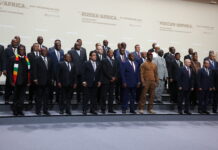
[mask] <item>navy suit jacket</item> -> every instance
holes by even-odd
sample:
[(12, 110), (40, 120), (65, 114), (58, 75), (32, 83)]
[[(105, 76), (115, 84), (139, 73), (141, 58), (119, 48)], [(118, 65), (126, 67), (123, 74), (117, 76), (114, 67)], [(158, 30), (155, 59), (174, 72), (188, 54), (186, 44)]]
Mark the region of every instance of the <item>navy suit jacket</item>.
[(178, 87), (182, 87), (182, 90), (187, 91), (191, 90), (191, 88), (194, 88), (194, 77), (193, 79), (194, 75), (193, 77), (194, 74), (191, 68), (190, 67), (191, 75), (190, 77), (189, 74), (186, 68), (184, 67), (186, 66), (182, 67), (179, 69), (178, 76)]
[(133, 66), (129, 63), (131, 62), (127, 61), (123, 63), (122, 63), (121, 67), (120, 65), (121, 78), (122, 83), (126, 83), (127, 85), (127, 87), (136, 87), (139, 81), (139, 69), (138, 64), (135, 60), (134, 62), (135, 66), (135, 72), (133, 68)]
[(197, 74), (197, 82), (198, 88), (202, 88), (202, 90), (209, 90), (209, 88), (213, 88), (213, 75), (212, 70), (209, 69), (209, 77), (208, 74), (204, 68), (201, 68)]
[[(64, 51), (62, 50), (60, 50), (60, 61), (58, 61), (58, 59), (56, 55), (55, 50), (51, 50), (53, 51), (50, 51), (48, 56), (51, 60), (52, 66), (52, 74), (56, 75), (55, 74), (57, 73), (57, 70), (59, 66), (58, 64), (59, 62), (63, 62), (64, 60)], [(55, 77), (57, 76), (54, 76), (54, 78)], [(53, 79), (56, 80), (55, 78)]]

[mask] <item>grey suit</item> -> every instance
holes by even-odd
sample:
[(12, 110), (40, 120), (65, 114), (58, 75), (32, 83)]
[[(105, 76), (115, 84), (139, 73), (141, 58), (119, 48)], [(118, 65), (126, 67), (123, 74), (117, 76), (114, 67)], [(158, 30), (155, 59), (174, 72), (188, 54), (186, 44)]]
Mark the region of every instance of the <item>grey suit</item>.
[(166, 62), (164, 58), (159, 56), (155, 58), (154, 57), (153, 61), (157, 66), (159, 81), (157, 88), (155, 90), (155, 98), (157, 101), (161, 101), (162, 99), (162, 94), (164, 90), (164, 87), (166, 78), (168, 78), (168, 73), (166, 65)]

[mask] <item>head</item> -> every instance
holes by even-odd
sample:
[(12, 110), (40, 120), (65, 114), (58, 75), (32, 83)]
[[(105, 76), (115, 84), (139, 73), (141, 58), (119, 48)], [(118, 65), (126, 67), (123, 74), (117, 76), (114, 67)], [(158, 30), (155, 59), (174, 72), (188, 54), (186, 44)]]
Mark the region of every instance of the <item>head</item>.
[(158, 43), (152, 43), (152, 48), (154, 49), (157, 44)]
[(176, 53), (175, 55), (175, 59), (178, 60), (180, 60), (181, 56), (180, 53)]
[(41, 50), (41, 55), (45, 57), (48, 55), (48, 50), (45, 46), (45, 49), (44, 46)]
[(95, 61), (96, 61), (97, 57), (97, 56), (96, 52), (92, 51), (91, 51), (89, 55), (90, 60)]
[(17, 42), (19, 46), (21, 41), (20, 36), (16, 36), (14, 37), (17, 41)]
[(127, 46), (125, 42), (122, 42), (121, 44), (121, 48), (127, 49), (126, 48)]
[(189, 59), (185, 59), (184, 62), (185, 66), (190, 67), (191, 65), (191, 60)]
[(158, 53), (158, 54), (161, 58), (164, 54), (164, 51), (163, 50), (159, 50)]
[(194, 61), (198, 61), (198, 53), (197, 52), (193, 52), (192, 57), (193, 62)]
[(205, 68), (209, 68), (210, 66), (210, 62), (208, 60), (204, 60), (204, 63), (203, 64)]
[(56, 40), (55, 45), (54, 46), (56, 50), (61, 50), (61, 41), (60, 40)]
[(136, 52), (140, 52), (140, 45), (138, 44), (135, 45), (135, 50)]
[(160, 51), (160, 46), (158, 45), (156, 45), (155, 48), (154, 48), (156, 53), (158, 53), (159, 49)]
[(118, 43), (117, 46), (118, 49), (121, 49), (121, 43)]
[(81, 44), (78, 42), (76, 42), (74, 46), (74, 47), (76, 50), (80, 50), (81, 48)]
[(71, 62), (72, 60), (71, 55), (67, 53), (67, 54), (64, 55), (64, 60), (68, 62)]
[(129, 53), (128, 56), (128, 58), (130, 61), (134, 61), (134, 54), (133, 53)]
[(215, 60), (216, 57), (214, 53), (210, 53), (209, 56), (210, 61), (211, 60)]
[(39, 49), (39, 44), (38, 43), (34, 43), (32, 47), (32, 50), (36, 52), (39, 51), (40, 47)]
[(193, 54), (193, 50), (194, 49), (190, 48), (188, 50), (189, 55), (192, 55)]
[(104, 40), (103, 43), (104, 46), (108, 46), (108, 40)]
[(147, 52), (141, 52), (141, 55), (145, 60), (147, 56)]
[(18, 54), (21, 56), (25, 56), (26, 52), (25, 46), (21, 45), (19, 45), (18, 48)]
[(169, 52), (173, 54), (175, 54), (176, 51), (174, 47), (169, 47)]
[(151, 62), (153, 60), (153, 56), (152, 52), (148, 52), (147, 55), (147, 60)]
[(43, 41), (43, 37), (42, 36), (38, 36), (37, 39), (38, 44), (42, 45), (44, 40)]
[(96, 50), (98, 46), (102, 46), (101, 45), (100, 43), (97, 43), (95, 44)]
[(103, 54), (103, 49), (101, 45), (96, 47), (96, 51), (101, 54)]
[(13, 48), (17, 47), (18, 45), (18, 43), (16, 39), (14, 39), (16, 38), (12, 39), (11, 44)]
[(82, 47), (82, 39), (77, 39), (77, 41), (75, 42), (78, 42)]
[(120, 52), (121, 55), (125, 55), (125, 48), (121, 47)]
[(110, 58), (114, 57), (113, 56), (113, 50), (111, 49), (107, 51), (107, 56)]

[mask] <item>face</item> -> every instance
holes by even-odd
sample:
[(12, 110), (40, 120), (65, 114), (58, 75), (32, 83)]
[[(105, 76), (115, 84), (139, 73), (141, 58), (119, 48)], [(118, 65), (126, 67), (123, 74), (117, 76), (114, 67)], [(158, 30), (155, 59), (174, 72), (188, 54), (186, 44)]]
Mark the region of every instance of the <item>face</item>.
[(123, 48), (121, 48), (120, 53), (122, 55), (126, 54), (125, 53), (125, 49)]
[(102, 46), (97, 46), (97, 47), (96, 49), (98, 53), (103, 54), (103, 51)]
[(142, 52), (141, 55), (143, 58), (146, 58), (147, 53), (146, 52)]
[(112, 58), (113, 56), (113, 50), (109, 50), (107, 54), (108, 57)]
[(118, 43), (117, 48), (120, 49), (121, 49), (121, 45), (122, 44)]
[(103, 43), (104, 46), (108, 46), (108, 41), (106, 40), (104, 40)]
[(75, 45), (75, 49), (78, 50), (82, 49), (81, 48), (81, 44), (80, 43), (76, 43)]
[(15, 36), (16, 41), (17, 40), (19, 46), (21, 39), (20, 41), (20, 37), (19, 36)]
[(35, 51), (39, 51), (39, 44), (34, 44), (33, 47), (34, 52)]
[(81, 45), (82, 45), (82, 40), (80, 39), (76, 41)]
[(125, 49), (126, 49), (126, 43), (122, 42), (124, 43), (121, 43), (121, 47)]
[(61, 50), (61, 43), (60, 42), (56, 42), (55, 45), (55, 49), (57, 50)]
[(12, 47), (17, 47), (18, 45), (18, 43), (16, 39), (13, 39), (11, 43), (12, 45)]
[(41, 51), (41, 55), (43, 56), (47, 56), (48, 52), (49, 51), (45, 48), (42, 48)]
[(153, 43), (152, 46), (154, 49), (156, 45), (156, 43)]
[(163, 56), (164, 52), (162, 50), (158, 52), (158, 54), (161, 58)]
[(190, 59), (186, 59), (184, 63), (185, 63), (186, 66), (190, 67), (191, 65), (191, 60)]
[(212, 60), (215, 60), (215, 55), (214, 54), (210, 54), (209, 58)]
[(180, 56), (181, 58), (180, 54), (178, 54), (175, 56), (176, 60), (180, 60)]
[(37, 42), (41, 45), (43, 42), (43, 37), (39, 36), (37, 39)]
[(141, 46), (137, 45), (136, 44), (135, 49), (136, 52), (140, 52), (140, 47)]
[(204, 63), (204, 67), (207, 68), (211, 67), (210, 66), (210, 65), (209, 61), (205, 61)]
[(131, 54), (129, 54), (128, 58), (130, 59), (128, 60), (134, 61), (134, 56), (131, 52)]
[(90, 58), (92, 61), (96, 61), (97, 58), (96, 53), (92, 53), (92, 56), (91, 54)]
[(193, 55), (193, 60), (196, 61), (198, 60), (198, 55), (194, 54), (196, 55)]
[(190, 47), (189, 52), (190, 55), (193, 54), (193, 48), (192, 50)]
[(21, 46), (18, 52), (19, 52), (19, 55), (24, 56), (25, 54), (25, 49), (22, 47)]
[(153, 55), (151, 54), (147, 54), (147, 59), (150, 61), (152, 61), (153, 57)]
[(155, 52), (158, 52), (160, 49), (160, 47), (155, 47)]
[(175, 50), (176, 51), (174, 47), (173, 46), (170, 50), (171, 53), (174, 54), (175, 54)]
[(64, 61), (71, 62), (72, 59), (70, 55), (68, 54), (66, 54), (64, 58), (66, 60)]

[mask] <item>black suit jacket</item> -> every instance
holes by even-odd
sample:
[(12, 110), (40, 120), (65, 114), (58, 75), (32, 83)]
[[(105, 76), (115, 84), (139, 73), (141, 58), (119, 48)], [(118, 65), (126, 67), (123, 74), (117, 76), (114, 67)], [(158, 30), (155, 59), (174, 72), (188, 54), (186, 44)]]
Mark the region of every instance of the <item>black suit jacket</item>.
[(78, 55), (77, 50), (73, 49), (72, 49), (67, 52), (71, 55), (73, 64), (75, 65), (77, 70), (75, 71), (77, 71), (77, 75), (82, 75), (82, 69), (84, 62), (88, 61), (87, 60), (87, 57), (86, 50), (81, 48), (80, 51), (80, 55)]
[(87, 86), (90, 87), (95, 87), (97, 86), (97, 82), (100, 82), (101, 74), (101, 64), (98, 62), (96, 62), (96, 68), (95, 72), (94, 69), (90, 60), (86, 62), (85, 62), (83, 66), (82, 82), (87, 82)]
[(170, 71), (171, 64), (175, 59), (175, 57), (170, 53), (168, 52), (164, 54), (164, 57), (165, 59), (168, 72), (169, 75), (169, 69)]
[(101, 82), (104, 84), (109, 84), (111, 79), (113, 78), (111, 77), (115, 77), (118, 78), (118, 65), (117, 61), (113, 60), (112, 59), (113, 66), (107, 58), (105, 59), (103, 59), (102, 62), (102, 67)]
[(184, 62), (180, 61), (180, 65), (177, 64), (176, 60), (175, 60), (171, 62), (172, 63), (168, 65), (171, 65), (169, 67), (168, 74), (169, 78), (171, 78), (176, 81), (179, 79), (177, 79), (178, 77), (178, 73), (180, 68), (183, 67), (183, 63)]
[(0, 45), (0, 71), (3, 71), (3, 65), (4, 51), (4, 46), (2, 45)]
[(34, 66), (36, 56), (34, 52), (31, 52), (27, 54), (27, 56), (29, 60), (31, 66), (30, 71), (31, 76), (31, 80), (33, 80), (34, 72), (34, 68), (35, 64)]
[(60, 62), (57, 70), (57, 74), (56, 76), (57, 82), (61, 83), (63, 87), (73, 86), (77, 81), (75, 80), (77, 80), (76, 75), (76, 66), (72, 63), (70, 63), (71, 67), (71, 71), (69, 71), (68, 67), (65, 62), (64, 60), (64, 62)]
[(2, 70), (4, 70), (8, 72), (10, 67), (10, 64), (12, 59), (11, 58), (15, 56), (15, 54), (13, 50), (12, 46), (10, 46), (6, 48), (3, 55), (4, 55), (3, 58), (4, 56), (3, 61), (3, 65)]
[(51, 84), (52, 78), (53, 80), (52, 69), (52, 64), (50, 58), (47, 57), (48, 68), (47, 68), (45, 63), (41, 56), (37, 57), (36, 55), (34, 62), (35, 62), (34, 64), (33, 75), (32, 79), (38, 81), (38, 85), (43, 86)]
[(213, 83), (216, 90), (217, 92), (218, 90), (218, 69), (214, 70), (213, 76), (214, 75), (213, 79), (214, 83)]
[(93, 52), (96, 52), (97, 56), (97, 60), (95, 61), (100, 62), (104, 59), (105, 59), (107, 55), (105, 53), (101, 54), (102, 55), (102, 59), (101, 60), (99, 55), (100, 55), (96, 50), (93, 50)]

